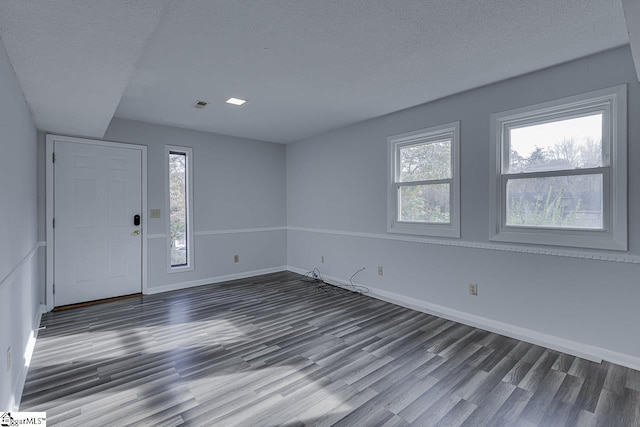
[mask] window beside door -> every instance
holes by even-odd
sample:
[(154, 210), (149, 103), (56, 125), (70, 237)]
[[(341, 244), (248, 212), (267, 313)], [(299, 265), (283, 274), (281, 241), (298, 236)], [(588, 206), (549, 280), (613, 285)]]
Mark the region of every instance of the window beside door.
[(193, 233), (191, 200), (192, 196), (192, 149), (186, 147), (166, 146), (165, 153), (167, 176), (166, 194), (167, 198), (167, 210), (168, 272), (188, 271), (193, 269)]

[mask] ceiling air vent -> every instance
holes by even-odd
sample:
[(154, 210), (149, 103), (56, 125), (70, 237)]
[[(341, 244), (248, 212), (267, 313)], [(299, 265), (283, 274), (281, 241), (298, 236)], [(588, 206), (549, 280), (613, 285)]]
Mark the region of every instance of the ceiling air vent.
[(201, 109), (207, 106), (208, 104), (208, 102), (199, 100), (195, 103), (194, 107), (197, 108)]

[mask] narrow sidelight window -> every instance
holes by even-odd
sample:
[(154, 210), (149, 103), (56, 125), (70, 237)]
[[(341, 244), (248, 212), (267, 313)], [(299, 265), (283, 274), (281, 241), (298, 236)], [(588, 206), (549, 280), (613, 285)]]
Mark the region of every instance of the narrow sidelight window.
[(167, 234), (168, 246), (168, 263), (170, 272), (192, 270), (193, 247), (192, 240), (191, 189), (191, 148), (166, 146), (167, 173), (167, 194), (168, 230)]

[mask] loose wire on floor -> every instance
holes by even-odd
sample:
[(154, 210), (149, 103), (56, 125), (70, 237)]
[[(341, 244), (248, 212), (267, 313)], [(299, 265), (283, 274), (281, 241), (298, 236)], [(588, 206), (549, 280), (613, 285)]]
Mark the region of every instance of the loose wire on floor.
[(324, 283), (324, 279), (323, 279), (319, 269), (318, 268), (314, 268), (314, 269), (310, 271), (303, 274), (303, 276), (302, 281), (310, 283), (315, 283), (320, 282)]
[(349, 281), (354, 291), (362, 295), (370, 292), (369, 288), (363, 285), (357, 285), (353, 283), (353, 280), (356, 275), (362, 271), (366, 269), (363, 266), (362, 268), (358, 270), (350, 277)]
[(370, 292), (369, 288), (363, 285), (353, 283), (353, 280), (356, 275), (366, 269), (363, 267), (352, 274), (349, 280), (350, 285), (343, 286), (339, 284), (329, 283), (325, 281), (320, 270), (316, 268), (303, 274), (301, 279), (303, 282), (316, 284), (316, 289), (327, 292), (345, 292), (356, 293), (362, 295)]

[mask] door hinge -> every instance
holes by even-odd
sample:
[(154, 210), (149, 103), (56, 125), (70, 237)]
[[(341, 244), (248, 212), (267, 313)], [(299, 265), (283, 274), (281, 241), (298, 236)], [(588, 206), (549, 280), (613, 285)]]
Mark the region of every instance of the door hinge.
[(55, 218), (53, 218), (52, 223), (52, 228), (55, 228)]
[(54, 164), (56, 160), (56, 156), (55, 153), (56, 152), (52, 153), (52, 161)]
[(55, 296), (55, 284), (53, 284), (53, 293)]

